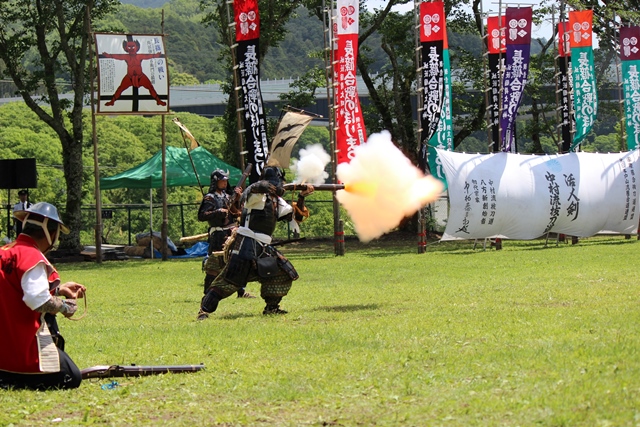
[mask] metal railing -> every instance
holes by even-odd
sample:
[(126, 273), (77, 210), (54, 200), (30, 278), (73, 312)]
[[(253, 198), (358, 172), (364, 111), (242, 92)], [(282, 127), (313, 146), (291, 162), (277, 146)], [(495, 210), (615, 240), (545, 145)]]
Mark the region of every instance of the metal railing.
[[(136, 246), (136, 234), (159, 231), (162, 223), (162, 204), (128, 204), (124, 205), (102, 205), (103, 244)], [(197, 220), (198, 203), (168, 204), (168, 236), (175, 244), (179, 243), (181, 237), (197, 235), (207, 232), (207, 224)], [(306, 204), (312, 214), (301, 225), (301, 236), (315, 238), (333, 238), (333, 209), (331, 200), (315, 200), (307, 199)], [(95, 245), (95, 205), (84, 205), (82, 209), (82, 224), (80, 232), (81, 244), (88, 245)], [(443, 231), (447, 215), (447, 198), (442, 198), (431, 205), (430, 213), (432, 216), (430, 229)], [(3, 205), (6, 212), (6, 220), (0, 221), (0, 239), (8, 237), (7, 228), (13, 229), (12, 205)], [(280, 222), (274, 234), (274, 238), (287, 239), (293, 237), (293, 233), (288, 224)], [(355, 236), (356, 234), (347, 213), (342, 210), (341, 215), (345, 223), (344, 230), (345, 236)], [(16, 238), (13, 230), (10, 238)]]

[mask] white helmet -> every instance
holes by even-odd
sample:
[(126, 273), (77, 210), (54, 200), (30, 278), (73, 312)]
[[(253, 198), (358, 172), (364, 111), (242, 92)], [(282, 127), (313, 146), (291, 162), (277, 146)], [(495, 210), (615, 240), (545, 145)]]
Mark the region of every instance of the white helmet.
[(55, 206), (46, 202), (40, 202), (30, 206), (27, 210), (14, 212), (14, 216), (23, 223), (23, 228), (29, 223), (42, 227), (47, 238), (48, 243), (53, 246), (58, 239), (59, 233), (56, 233), (55, 239), (52, 239), (48, 230), (48, 221), (51, 220), (57, 222), (59, 226), (59, 230), (66, 234), (68, 234), (70, 230), (62, 221), (59, 217), (58, 212)]

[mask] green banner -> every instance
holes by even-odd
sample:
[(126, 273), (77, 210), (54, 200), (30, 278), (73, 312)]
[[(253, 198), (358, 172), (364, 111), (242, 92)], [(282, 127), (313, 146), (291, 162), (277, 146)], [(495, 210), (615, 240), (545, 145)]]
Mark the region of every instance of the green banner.
[(440, 160), (437, 156), (435, 148), (438, 148), (450, 151), (454, 150), (453, 133), (452, 110), (451, 105), (452, 91), (449, 50), (445, 48), (443, 57), (444, 79), (445, 89), (442, 110), (440, 118), (436, 132), (429, 141), (428, 146), (428, 157), (429, 169), (432, 175), (442, 181), (444, 185), (444, 191), (447, 187), (445, 174)]
[(572, 47), (571, 52), (572, 78), (575, 120), (576, 124), (575, 133), (571, 147), (571, 151), (575, 151), (578, 146), (589, 132), (594, 124), (597, 114), (598, 100), (595, 77), (595, 71), (593, 51), (593, 47)]
[(627, 150), (634, 150), (639, 146), (640, 132), (640, 60), (628, 60), (626, 61), (621, 61), (622, 67), (622, 75), (624, 98), (624, 105), (627, 139)]

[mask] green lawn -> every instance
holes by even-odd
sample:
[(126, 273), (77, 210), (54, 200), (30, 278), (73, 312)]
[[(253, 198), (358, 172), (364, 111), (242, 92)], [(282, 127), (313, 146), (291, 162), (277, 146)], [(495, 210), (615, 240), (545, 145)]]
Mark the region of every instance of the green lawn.
[[(48, 392), (0, 391), (0, 425), (90, 425), (271, 426), (531, 426), (635, 426), (640, 424), (640, 309), (636, 271), (640, 242), (619, 237), (594, 237), (577, 244), (544, 245), (544, 241), (505, 242), (503, 251), (472, 249), (472, 242), (431, 244), (426, 254), (417, 254), (415, 243), (358, 245), (348, 241), (345, 257), (334, 257), (332, 243), (282, 247), (301, 275), (281, 305), (291, 313), (278, 317), (262, 316), (263, 300), (230, 298), (221, 302), (218, 311), (203, 323), (195, 320), (202, 294), (200, 260), (130, 261), (58, 265), (63, 281), (75, 280), (88, 286), (88, 315), (78, 322), (59, 320), (69, 353), (80, 367), (109, 364), (206, 364), (205, 372), (118, 379), (115, 389), (100, 388), (111, 380), (86, 380), (78, 390)], [(248, 290), (259, 294), (258, 284), (251, 283)]]

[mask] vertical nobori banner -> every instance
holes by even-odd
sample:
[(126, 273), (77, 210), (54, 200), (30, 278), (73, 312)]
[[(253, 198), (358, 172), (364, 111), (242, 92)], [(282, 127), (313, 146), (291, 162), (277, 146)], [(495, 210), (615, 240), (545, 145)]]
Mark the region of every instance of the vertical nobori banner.
[(521, 101), (528, 75), (529, 67), (532, 20), (532, 7), (526, 7), (518, 8), (510, 7), (506, 11), (505, 19), (506, 27), (506, 64), (503, 79), (502, 109), (500, 122), (501, 130), (502, 151), (509, 152), (516, 152), (515, 137), (515, 128), (517, 112)]
[(592, 41), (592, 10), (569, 11), (569, 30), (571, 34), (570, 41), (571, 52), (572, 82), (574, 109), (576, 128), (571, 147), (572, 152), (580, 144), (592, 127), (596, 119), (598, 102)]
[(558, 73), (557, 82), (560, 93), (560, 122), (562, 141), (561, 150), (564, 154), (570, 151), (572, 139), (571, 131), (575, 123), (571, 108), (571, 57), (569, 24), (561, 21), (558, 25)]
[(627, 139), (626, 137), (627, 150), (633, 150), (639, 147), (640, 133), (640, 27), (636, 26), (620, 27), (620, 53), (622, 69), (622, 80), (624, 96), (624, 105)]
[[(238, 44), (236, 51), (236, 62), (238, 66), (239, 84), (243, 91), (242, 98), (246, 148), (248, 153), (248, 162), (253, 164), (250, 181), (255, 182), (259, 180), (267, 160), (269, 148), (268, 144), (266, 114), (264, 109), (260, 86), (259, 65), (259, 49), (260, 21), (257, 0), (234, 0), (233, 6), (236, 29), (236, 40)], [(280, 165), (284, 168), (289, 165)]]
[(98, 67), (98, 95), (97, 114), (165, 114), (169, 112), (169, 77), (163, 35), (104, 34), (95, 33), (95, 42)]
[(337, 45), (335, 61), (337, 61), (335, 77), (337, 84), (335, 92), (336, 104), (336, 134), (337, 160), (338, 164), (348, 162), (353, 158), (355, 147), (366, 142), (366, 132), (357, 89), (356, 71), (358, 50), (359, 12), (359, 0), (337, 0)]
[(444, 96), (444, 38), (446, 31), (443, 2), (439, 1), (420, 3), (420, 24), (418, 28), (420, 32), (421, 52), (422, 63), (420, 76), (422, 83), (422, 105), (423, 109), (421, 115), (422, 139), (421, 144), (426, 145), (436, 131), (440, 118)]
[[(429, 170), (433, 176), (442, 181), (446, 189), (446, 176), (442, 167), (442, 163), (438, 157), (436, 148), (453, 151), (453, 130), (451, 106), (451, 87), (450, 60), (448, 48), (448, 40), (446, 30), (446, 18), (444, 10), (444, 6), (442, 2), (424, 3), (421, 4), (421, 23), (420, 30), (422, 33), (429, 32), (433, 32), (436, 26), (440, 29), (442, 40), (442, 62), (441, 66), (442, 72), (441, 103), (439, 117), (433, 133), (424, 146), (428, 148), (427, 153), (427, 159)], [(428, 61), (425, 57), (424, 44), (423, 42), (423, 67), (427, 67)], [(426, 14), (422, 15), (424, 5), (430, 5), (424, 9)], [(425, 27), (431, 24), (431, 29)]]
[(488, 104), (491, 132), (493, 147), (491, 151), (500, 151), (500, 136), (499, 132), (500, 126), (500, 92), (501, 86), (500, 75), (500, 71), (504, 64), (504, 60), (506, 49), (505, 28), (502, 24), (505, 19), (501, 16), (487, 17), (487, 30), (489, 86)]

